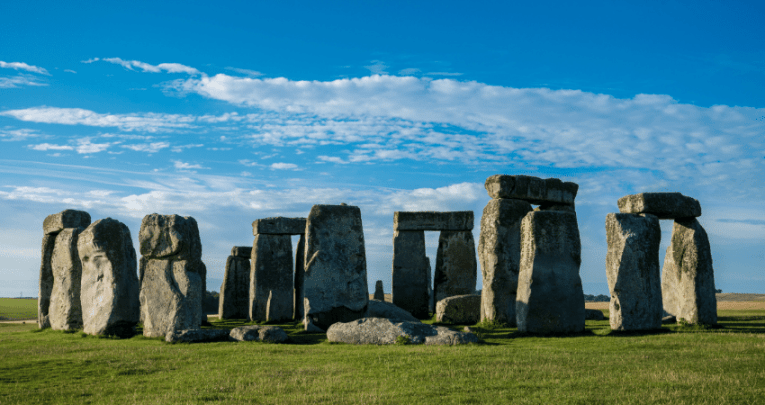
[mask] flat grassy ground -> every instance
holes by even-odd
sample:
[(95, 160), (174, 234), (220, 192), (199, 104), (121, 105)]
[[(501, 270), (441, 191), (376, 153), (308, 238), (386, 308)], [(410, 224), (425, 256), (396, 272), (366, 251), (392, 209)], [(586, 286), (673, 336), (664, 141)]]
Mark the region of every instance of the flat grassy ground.
[(36, 319), (37, 317), (38, 304), (37, 299), (4, 298), (0, 298), (0, 321), (9, 320), (13, 321), (13, 320)]
[[(327, 343), (324, 334), (303, 333), (296, 324), (280, 324), (292, 338), (291, 344), (241, 343), (168, 344), (139, 336), (123, 340), (37, 329), (34, 325), (0, 324), (0, 403), (163, 403), (201, 403), (210, 402), (275, 404), (298, 403), (379, 403), (432, 404), (487, 403), (620, 403), (744, 404), (765, 402), (765, 310), (730, 310), (719, 312), (721, 328), (707, 329), (672, 325), (657, 333), (627, 334), (611, 333), (607, 321), (587, 321), (587, 332), (576, 336), (537, 337), (520, 335), (515, 328), (476, 328), (484, 343), (453, 347), (401, 345), (381, 346), (358, 346)], [(215, 328), (230, 328), (245, 323), (230, 320), (222, 322), (211, 319)]]

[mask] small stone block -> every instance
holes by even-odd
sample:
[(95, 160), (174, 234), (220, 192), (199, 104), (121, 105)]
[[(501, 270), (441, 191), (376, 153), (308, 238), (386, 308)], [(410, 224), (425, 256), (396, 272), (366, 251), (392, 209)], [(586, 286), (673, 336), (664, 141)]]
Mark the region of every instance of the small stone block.
[(274, 217), (268, 218), (255, 220), (252, 224), (253, 228), (253, 235), (264, 234), (275, 234), (298, 235), (305, 233), (306, 225), (306, 218), (296, 218)]
[(549, 203), (570, 205), (573, 204), (578, 191), (578, 184), (571, 182), (564, 182), (556, 178), (543, 179), (538, 177), (519, 175), (494, 175), (487, 178), (485, 183), (485, 187), (490, 197), (494, 199), (520, 199), (536, 205)]
[(236, 246), (232, 248), (231, 252), (231, 256), (245, 258), (249, 259), (251, 256), (252, 251), (252, 247), (248, 246)]
[(91, 217), (87, 212), (68, 209), (56, 214), (53, 214), (46, 217), (43, 224), (44, 234), (55, 234), (66, 228), (87, 228), (91, 222)]
[(621, 213), (646, 214), (651, 214), (656, 216), (660, 219), (671, 219), (695, 217), (701, 216), (701, 208), (698, 200), (683, 195), (677, 192), (669, 193), (643, 193), (624, 196), (618, 200), (618, 206)]
[(396, 211), (394, 214), (394, 231), (440, 231), (444, 230), (449, 231), (463, 231), (472, 230), (474, 225), (474, 211), (433, 212), (435, 211)]

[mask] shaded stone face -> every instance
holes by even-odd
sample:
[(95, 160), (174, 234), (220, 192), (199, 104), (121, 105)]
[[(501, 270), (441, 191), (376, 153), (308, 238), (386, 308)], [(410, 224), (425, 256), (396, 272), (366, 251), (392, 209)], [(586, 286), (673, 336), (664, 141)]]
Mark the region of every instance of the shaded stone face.
[(464, 324), (475, 324), (480, 320), (481, 304), (481, 296), (474, 294), (449, 297), (438, 302), (436, 306), (436, 321), (441, 323)]
[(252, 252), (252, 247), (248, 246), (236, 246), (232, 248), (231, 255), (232, 256), (243, 258), (249, 260), (251, 256)]
[(41, 264), (39, 280), (38, 303), (38, 327), (41, 329), (50, 327), (49, 315), (50, 299), (54, 281), (51, 261), (55, 244), (56, 234), (45, 234), (42, 241), (41, 256)]
[(249, 308), (249, 289), (251, 265), (249, 258), (245, 258), (232, 255), (227, 258), (223, 282), (221, 286), (219, 297), (219, 314), (221, 319), (244, 319), (248, 318)]
[(304, 308), (307, 324), (312, 323), (320, 328), (325, 329), (335, 322), (347, 322), (362, 317), (366, 310), (368, 301), (367, 271), (363, 230), (360, 209), (354, 206), (340, 205), (313, 205), (307, 220), (306, 237), (304, 292)]
[(520, 175), (494, 175), (487, 178), (485, 183), (485, 187), (490, 197), (494, 199), (517, 199), (526, 201), (532, 204), (544, 204), (549, 203), (570, 205), (573, 204), (578, 191), (578, 184), (571, 182), (564, 182), (559, 179), (554, 178), (542, 179), (537, 177)]
[(66, 228), (80, 228), (84, 229), (91, 224), (91, 218), (88, 212), (68, 209), (56, 214), (53, 214), (46, 217), (43, 223), (43, 227), (45, 235), (52, 234), (56, 234)]
[(201, 261), (166, 260), (142, 258), (140, 265), (142, 277), (140, 292), (141, 316), (143, 324), (143, 335), (149, 337), (163, 337), (169, 332), (188, 329), (200, 329), (202, 314), (202, 282), (197, 269), (193, 266), (199, 266)]
[(643, 193), (625, 196), (618, 200), (619, 209), (621, 213), (631, 213), (635, 214), (642, 213), (655, 215), (660, 219), (671, 219), (695, 217), (701, 216), (701, 208), (698, 201), (690, 197), (685, 196), (680, 193), (675, 192), (673, 193)]
[(477, 268), (475, 242), (471, 231), (441, 231), (439, 238), (434, 279), (434, 293), (436, 301), (452, 296), (458, 295), (473, 294), (475, 290), (477, 278)]
[(670, 314), (675, 316), (678, 322), (683, 321), (693, 324), (706, 324), (713, 325), (717, 323), (717, 309), (711, 251), (706, 231), (695, 218), (676, 219), (673, 228), (672, 238), (666, 253), (662, 276), (662, 295), (664, 310)]
[(197, 223), (194, 218), (175, 215), (161, 215), (154, 213), (144, 217), (139, 234), (140, 255), (150, 258), (172, 260), (201, 260), (202, 248)]
[(451, 231), (455, 231), (472, 230), (474, 225), (474, 215), (472, 211), (437, 212), (431, 211), (414, 212), (412, 211), (396, 211), (394, 214), (394, 231), (440, 231), (444, 230)]
[(286, 235), (299, 235), (305, 233), (306, 223), (306, 218), (295, 218), (273, 217), (269, 218), (259, 219), (253, 222), (253, 235), (263, 234)]
[(116, 335), (121, 337), (132, 336), (135, 326), (139, 321), (140, 313), (139, 288), (136, 255), (129, 230), (126, 225), (114, 219), (106, 218), (95, 222), (82, 232), (78, 240), (78, 251), (82, 266), (81, 290), (84, 333), (96, 335)]
[(249, 318), (254, 321), (269, 321), (290, 320), (293, 315), (293, 263), (291, 237), (286, 234), (257, 234), (254, 239), (251, 259), (250, 302), (250, 309)]
[(423, 231), (400, 231), (394, 231), (393, 242), (392, 297), (392, 303), (418, 318), (423, 319), (429, 317), (429, 275), (430, 265), (425, 253), (425, 239)]
[(579, 269), (581, 262), (581, 247), (576, 217), (573, 213), (558, 211), (534, 211), (527, 214), (521, 222), (521, 257), (516, 306), (516, 317), (519, 331), (544, 334), (580, 332), (584, 330), (584, 299)]
[(82, 267), (77, 251), (77, 240), (82, 228), (67, 228), (57, 234), (51, 260), (51, 265), (53, 277), (53, 281), (48, 312), (51, 328), (55, 330), (70, 330), (82, 328), (82, 310), (80, 298)]
[(659, 220), (656, 216), (648, 214), (623, 214), (609, 213), (605, 221), (608, 249), (606, 259), (606, 271), (611, 297), (609, 318), (611, 329), (624, 331), (657, 329), (661, 327), (662, 311), (662, 304), (659, 262), (659, 249), (661, 234)]
[(383, 286), (383, 284), (382, 280), (377, 280), (375, 287), (374, 298), (376, 300), (385, 301)]
[(304, 307), (303, 303), (304, 295), (304, 285), (303, 287), (305, 272), (304, 265), (305, 267), (305, 235), (301, 234), (296, 248), (295, 257), (294, 289), (294, 300), (293, 304), (294, 314), (294, 319), (299, 320), (304, 318)]
[(532, 210), (531, 205), (527, 202), (521, 200), (505, 199), (493, 199), (487, 204), (483, 211), (478, 250), (483, 278), (481, 310), (481, 320), (494, 321), (505, 323), (515, 327), (516, 321), (515, 311), (521, 246), (521, 222), (525, 215)]

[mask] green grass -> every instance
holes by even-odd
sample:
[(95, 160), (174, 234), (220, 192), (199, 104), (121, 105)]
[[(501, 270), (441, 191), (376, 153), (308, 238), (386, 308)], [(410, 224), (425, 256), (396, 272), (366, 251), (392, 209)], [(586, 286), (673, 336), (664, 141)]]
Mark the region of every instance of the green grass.
[[(273, 404), (304, 403), (402, 403), (406, 404), (513, 403), (637, 404), (652, 403), (723, 404), (763, 403), (765, 391), (765, 311), (720, 311), (721, 328), (707, 329), (672, 325), (657, 333), (612, 333), (606, 321), (587, 321), (587, 332), (578, 335), (545, 337), (520, 335), (516, 329), (491, 324), (473, 327), (482, 337), (482, 343), (451, 347), (414, 345), (360, 346), (327, 343), (324, 334), (302, 332), (297, 324), (280, 324), (292, 338), (291, 344), (241, 343), (170, 344), (140, 336), (123, 340), (47, 330), (39, 332), (32, 325), (0, 324), (0, 403), (201, 403), (212, 402)], [(245, 321), (212, 321), (214, 327), (235, 327)]]
[(37, 306), (38, 304), (36, 299), (4, 298), (0, 298), (0, 320), (16, 320), (37, 319)]

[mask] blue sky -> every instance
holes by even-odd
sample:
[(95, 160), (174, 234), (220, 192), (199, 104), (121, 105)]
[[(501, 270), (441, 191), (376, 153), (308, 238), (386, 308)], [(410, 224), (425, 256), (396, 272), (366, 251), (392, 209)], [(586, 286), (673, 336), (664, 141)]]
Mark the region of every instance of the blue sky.
[[(199, 222), (210, 289), (218, 289), (231, 246), (252, 244), (251, 221), (268, 216), (306, 216), (312, 204), (344, 202), (362, 207), (370, 284), (381, 278), (390, 287), (393, 212), (399, 210), (474, 210), (477, 240), (481, 210), (489, 199), (482, 185), (487, 176), (500, 173), (557, 177), (580, 184), (577, 206), (583, 253), (581, 273), (586, 293), (606, 294), (604, 215), (617, 211), (616, 200), (623, 195), (646, 191), (678, 191), (698, 199), (712, 246), (717, 287), (729, 292), (765, 292), (765, 186), (765, 84), (764, 7), (759, 2), (661, 1), (634, 6), (609, 2), (517, 4), (506, 2), (287, 2), (168, 3), (131, 2), (118, 5), (9, 2), (0, 5), (0, 259), (0, 296), (36, 296), (43, 217), (67, 208), (84, 209), (95, 219), (111, 217), (128, 224), (135, 242), (142, 217), (151, 213), (191, 215)], [(671, 221), (662, 221), (662, 259), (671, 231)], [(428, 254), (434, 262), (437, 233), (427, 234)]]

